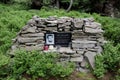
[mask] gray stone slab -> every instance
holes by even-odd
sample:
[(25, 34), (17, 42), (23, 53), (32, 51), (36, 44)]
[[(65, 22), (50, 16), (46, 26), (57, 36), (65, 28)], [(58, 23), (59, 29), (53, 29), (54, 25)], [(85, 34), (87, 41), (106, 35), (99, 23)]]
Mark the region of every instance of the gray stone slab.
[(63, 53), (61, 54), (60, 55), (61, 58), (67, 58), (65, 57), (70, 58), (70, 55), (68, 55)]
[(79, 56), (81, 57), (70, 58), (70, 61), (73, 62), (82, 62), (83, 60), (83, 56)]
[(70, 17), (65, 17), (67, 16), (63, 17), (60, 17), (60, 19), (67, 21), (72, 21), (74, 19)]
[(53, 23), (51, 24), (47, 24), (48, 27), (57, 27), (57, 24)]
[(46, 25), (42, 24), (37, 24), (37, 28), (43, 28), (48, 27)]
[(57, 24), (59, 22), (57, 20), (51, 21), (47, 20), (44, 22), (52, 24)]
[(95, 44), (91, 44), (93, 43), (89, 44), (91, 43), (84, 43), (86, 44), (82, 43), (77, 43), (79, 44), (75, 43), (72, 43), (72, 47), (85, 48), (91, 48), (95, 47)]
[(85, 56), (89, 63), (92, 69), (94, 69), (95, 65), (95, 57), (97, 53), (88, 51), (88, 52), (85, 53)]
[(73, 40), (72, 43), (78, 43), (76, 44), (82, 43), (87, 44), (91, 43), (92, 44), (96, 44), (98, 42), (94, 41), (89, 41), (85, 40), (85, 41)]
[(60, 47), (62, 48), (59, 48), (58, 52), (60, 53), (64, 53), (70, 55), (74, 54), (75, 53), (77, 52), (72, 50), (72, 49), (64, 47)]
[(44, 33), (28, 33), (26, 34), (21, 34), (22, 37), (44, 37)]
[(25, 43), (26, 46), (37, 45), (39, 43), (33, 43), (35, 42), (31, 43)]
[(86, 49), (89, 51), (96, 52), (97, 54), (98, 49), (90, 48)]
[(24, 49), (28, 51), (41, 50), (43, 49), (43, 46), (28, 46), (24, 47), (21, 47), (21, 49)]
[(37, 40), (36, 42), (39, 44), (44, 44), (46, 42), (43, 40)]
[(89, 33), (93, 33), (91, 34), (95, 33), (93, 34), (99, 33), (101, 33), (105, 32), (101, 29), (97, 29), (87, 28), (85, 26), (84, 32)]
[(44, 30), (49, 31), (57, 31), (57, 27), (48, 27), (44, 28)]
[(17, 39), (19, 43), (25, 43), (32, 42), (36, 42), (38, 40), (45, 39), (43, 37), (31, 38), (24, 38), (20, 37)]
[(80, 54), (76, 54), (78, 53), (72, 55), (69, 57), (73, 58), (83, 56)]
[(81, 41), (86, 39), (87, 41), (88, 37), (89, 36), (73, 36), (72, 34), (72, 39), (74, 39), (81, 40)]
[(20, 32), (22, 33), (35, 33), (37, 28), (36, 26), (32, 26), (34, 27), (30, 27), (23, 31)]
[(88, 18), (81, 18), (86, 22), (94, 22), (96, 20), (92, 17)]
[(101, 24), (96, 22), (86, 22), (84, 26), (87, 28), (97, 29), (101, 29)]

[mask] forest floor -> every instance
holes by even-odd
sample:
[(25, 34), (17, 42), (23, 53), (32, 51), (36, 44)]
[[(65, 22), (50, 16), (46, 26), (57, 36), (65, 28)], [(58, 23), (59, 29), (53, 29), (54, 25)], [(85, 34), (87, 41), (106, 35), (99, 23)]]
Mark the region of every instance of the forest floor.
[[(39, 78), (35, 80), (113, 80), (112, 75), (111, 73), (106, 73), (106, 75), (102, 78), (99, 79), (95, 77), (92, 73), (88, 72), (90, 73), (83, 73), (75, 71), (69, 76), (64, 78), (52, 77), (44, 79), (46, 78)], [(31, 80), (30, 76), (26, 75), (23, 76), (28, 80)]]

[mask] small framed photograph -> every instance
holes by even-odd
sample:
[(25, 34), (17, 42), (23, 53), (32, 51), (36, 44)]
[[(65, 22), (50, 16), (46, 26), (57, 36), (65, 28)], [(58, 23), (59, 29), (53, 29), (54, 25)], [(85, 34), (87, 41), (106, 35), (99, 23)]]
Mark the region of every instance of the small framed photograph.
[(49, 45), (54, 45), (55, 41), (55, 39), (53, 38), (55, 38), (54, 34), (50, 33), (46, 33), (46, 37), (45, 35), (46, 40), (46, 44)]

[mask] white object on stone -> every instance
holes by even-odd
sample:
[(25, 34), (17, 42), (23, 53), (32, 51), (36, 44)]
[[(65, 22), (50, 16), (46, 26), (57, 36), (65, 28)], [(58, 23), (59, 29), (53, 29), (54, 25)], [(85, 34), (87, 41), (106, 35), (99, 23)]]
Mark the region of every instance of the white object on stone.
[(49, 45), (49, 49), (52, 50), (54, 49), (54, 46), (53, 45)]

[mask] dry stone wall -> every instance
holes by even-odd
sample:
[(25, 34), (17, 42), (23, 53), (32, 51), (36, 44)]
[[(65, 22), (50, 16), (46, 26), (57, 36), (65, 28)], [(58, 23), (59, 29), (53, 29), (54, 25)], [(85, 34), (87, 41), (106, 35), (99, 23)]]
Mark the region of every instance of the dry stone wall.
[(96, 54), (100, 54), (102, 51), (102, 46), (104, 43), (105, 42), (103, 36), (103, 31), (101, 28), (101, 24), (96, 22), (95, 22), (93, 18), (80, 18), (62, 17), (55, 17), (41, 18), (37, 16), (33, 16), (33, 18), (28, 21), (26, 25), (22, 28), (15, 39), (13, 39), (13, 42), (12, 51), (16, 51), (15, 50), (20, 48), (23, 49), (30, 51), (35, 50), (43, 50), (44, 45), (46, 44), (45, 41), (45, 33), (52, 32), (52, 33), (57, 32), (59, 33), (68, 32), (72, 34), (71, 39), (70, 45), (67, 47), (60, 47), (59, 45), (59, 48), (54, 45), (54, 49), (52, 50), (47, 50), (50, 51), (54, 51), (60, 53), (61, 59), (60, 57), (60, 61), (71, 61), (76, 63), (76, 69), (83, 72), (87, 71), (86, 65), (88, 62), (93, 69), (94, 67), (94, 56), (95, 58)]

